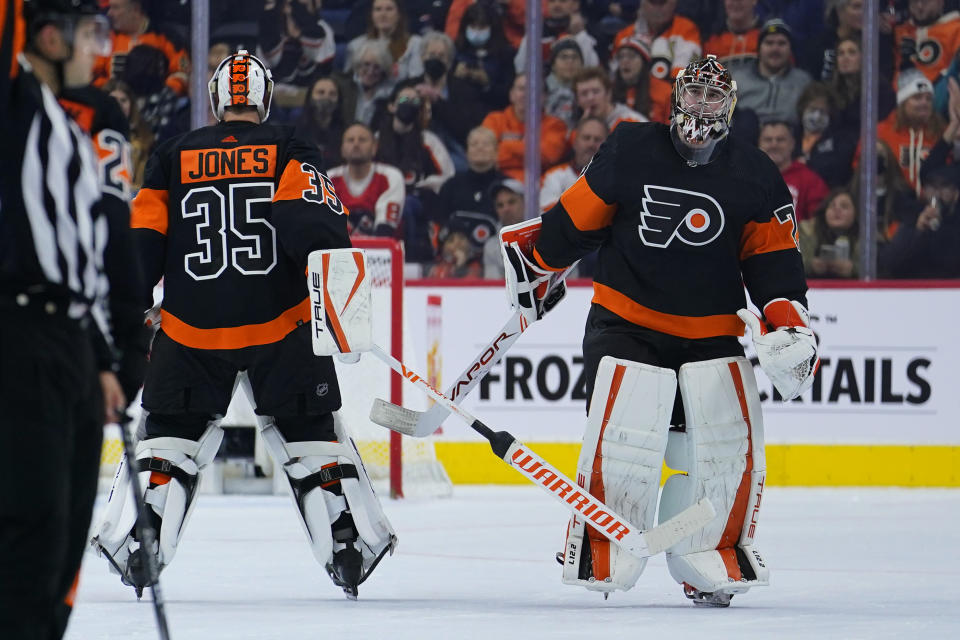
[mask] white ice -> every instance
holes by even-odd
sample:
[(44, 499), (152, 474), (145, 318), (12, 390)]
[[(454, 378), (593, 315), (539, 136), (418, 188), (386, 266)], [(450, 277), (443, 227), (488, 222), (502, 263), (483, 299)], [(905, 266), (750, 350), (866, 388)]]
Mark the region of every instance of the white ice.
[[(359, 602), (347, 601), (311, 556), (288, 497), (201, 495), (174, 562), (161, 576), (173, 640), (422, 639), (443, 638), (496, 640), (518, 638), (738, 638), (960, 638), (960, 490), (809, 490), (770, 488), (766, 491), (757, 543), (772, 570), (771, 585), (734, 598), (730, 609), (699, 609), (690, 604), (669, 576), (662, 556), (651, 559), (636, 588), (604, 599), (598, 594), (561, 584), (554, 553), (560, 549), (567, 513), (534, 487), (457, 487), (453, 498), (433, 501), (387, 501), (384, 506), (401, 540), (396, 554), (387, 558), (360, 590)], [(85, 558), (76, 608), (66, 635), (69, 640), (149, 639), (158, 637), (148, 595), (140, 602), (91, 551)]]

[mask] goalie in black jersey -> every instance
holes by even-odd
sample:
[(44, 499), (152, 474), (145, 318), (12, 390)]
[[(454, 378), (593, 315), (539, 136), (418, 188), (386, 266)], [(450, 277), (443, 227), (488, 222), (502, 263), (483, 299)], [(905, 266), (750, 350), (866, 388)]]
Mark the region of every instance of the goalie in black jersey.
[[(708, 527), (668, 549), (668, 570), (697, 605), (728, 606), (731, 596), (768, 583), (768, 568), (753, 543), (764, 484), (764, 441), (760, 402), (753, 371), (738, 340), (749, 324), (761, 366), (785, 399), (795, 398), (810, 386), (818, 365), (817, 346), (808, 324), (805, 281), (791, 196), (778, 170), (762, 152), (727, 135), (736, 100), (736, 83), (713, 55), (689, 64), (675, 79), (671, 126), (653, 123), (623, 123), (612, 132), (578, 180), (544, 216), (535, 248), (527, 254), (510, 239), (520, 230), (503, 230), (508, 285), (515, 306), (533, 321), (543, 313), (542, 286), (552, 271), (562, 269), (593, 250), (599, 250), (593, 298), (582, 345), (590, 397), (578, 472), (579, 483), (642, 529), (653, 526), (662, 464), (683, 472), (668, 478), (658, 501), (661, 522), (707, 496), (718, 513)], [(646, 563), (622, 551), (574, 515), (568, 526), (565, 550), (557, 556), (563, 567), (563, 582), (603, 592), (632, 588)], [(763, 319), (747, 311), (744, 284)]]
[[(152, 286), (163, 277), (164, 293), (143, 392), (144, 417), (135, 462), (159, 536), (155, 553), (161, 568), (170, 563), (196, 498), (203, 468), (212, 462), (224, 435), (220, 425), (237, 384), (247, 392), (256, 408), (261, 436), (277, 463), (276, 468), (287, 475), (313, 552), (335, 583), (354, 599), (358, 586), (397, 542), (355, 449), (336, 412), (342, 401), (332, 358), (313, 356), (311, 344), (311, 313), (306, 274), (309, 254), (317, 250), (350, 247), (346, 213), (329, 179), (319, 171), (320, 151), (292, 137), (292, 128), (267, 125), (273, 86), (270, 73), (260, 60), (242, 50), (221, 62), (210, 82), (211, 107), (220, 123), (181, 135), (159, 146), (148, 161), (144, 184), (133, 203), (131, 223), (138, 240), (146, 282)], [(93, 542), (125, 582), (141, 589), (148, 583), (145, 560), (134, 532), (135, 511), (128, 497), (126, 465), (119, 473)]]

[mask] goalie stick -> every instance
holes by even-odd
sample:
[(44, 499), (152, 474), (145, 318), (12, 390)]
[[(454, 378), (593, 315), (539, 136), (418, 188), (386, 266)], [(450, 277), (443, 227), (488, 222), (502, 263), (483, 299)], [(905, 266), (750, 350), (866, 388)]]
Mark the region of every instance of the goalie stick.
[[(502, 358), (502, 357), (531, 325), (520, 312), (515, 312), (490, 342), (483, 348), (446, 391), (444, 395), (458, 405), (463, 400)], [(417, 411), (377, 398), (372, 405), (369, 417), (372, 422), (405, 435), (419, 438), (432, 435), (452, 412), (441, 403), (436, 403), (426, 411)], [(548, 295), (544, 306), (549, 309), (556, 305), (564, 294), (565, 279), (576, 263), (559, 274), (550, 283), (551, 291)]]
[[(162, 594), (159, 581), (159, 569), (156, 556), (151, 552), (156, 538), (154, 528), (148, 517), (147, 509), (141, 489), (139, 475), (136, 469), (136, 455), (132, 437), (127, 427), (130, 419), (123, 411), (120, 416), (126, 416), (126, 420), (120, 425), (121, 429), (131, 489), (133, 493), (137, 513), (136, 526), (136, 532), (141, 544), (138, 551), (146, 564), (159, 636), (163, 640), (170, 639), (165, 610), (165, 604)], [(142, 596), (142, 587), (135, 587), (138, 599)], [(108, 555), (110, 562), (117, 566), (113, 558)]]
[(508, 432), (493, 430), (435, 389), (424, 379), (374, 343), (371, 351), (392, 369), (417, 386), (438, 404), (455, 413), (475, 431), (488, 440), (494, 453), (534, 484), (541, 487), (569, 510), (582, 517), (590, 525), (612, 542), (638, 558), (648, 557), (664, 551), (686, 537), (700, 530), (714, 519), (715, 512), (709, 499), (705, 498), (665, 522), (645, 531), (639, 530), (605, 504), (591, 495)]
[[(504, 354), (530, 325), (520, 313), (514, 313), (492, 341), (475, 357), (456, 380), (446, 391), (445, 395), (454, 402), (458, 404), (500, 360)], [(372, 422), (405, 435), (419, 438), (431, 435), (439, 428), (451, 412), (447, 407), (437, 402), (426, 411), (417, 411), (377, 398), (372, 405), (369, 418)]]

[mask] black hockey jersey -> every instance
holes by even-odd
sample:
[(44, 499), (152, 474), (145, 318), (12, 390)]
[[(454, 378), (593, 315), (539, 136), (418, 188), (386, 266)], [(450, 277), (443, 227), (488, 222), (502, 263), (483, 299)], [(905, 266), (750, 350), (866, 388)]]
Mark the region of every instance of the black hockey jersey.
[(735, 312), (745, 306), (744, 283), (754, 303), (761, 308), (771, 299), (782, 297), (806, 304), (806, 287), (791, 196), (776, 166), (759, 150), (730, 137), (718, 157), (709, 164), (690, 168), (673, 147), (668, 126), (656, 123), (623, 123), (613, 131), (576, 183), (564, 192), (557, 204), (542, 216), (542, 230), (535, 248), (535, 257), (543, 267), (558, 270), (599, 247), (593, 302), (635, 324), (664, 333), (691, 339), (744, 335), (744, 326)]
[(162, 328), (169, 337), (186, 346), (203, 349), (235, 349), (278, 341), (310, 318), (306, 271), (308, 253), (317, 249), (350, 247), (345, 211), (330, 180), (317, 169), (321, 162), (319, 151), (293, 138), (291, 128), (237, 121), (202, 128), (171, 139), (158, 148), (147, 163), (144, 184), (133, 203), (132, 226), (139, 235), (147, 282), (152, 284), (164, 277), (164, 296), (161, 313)]

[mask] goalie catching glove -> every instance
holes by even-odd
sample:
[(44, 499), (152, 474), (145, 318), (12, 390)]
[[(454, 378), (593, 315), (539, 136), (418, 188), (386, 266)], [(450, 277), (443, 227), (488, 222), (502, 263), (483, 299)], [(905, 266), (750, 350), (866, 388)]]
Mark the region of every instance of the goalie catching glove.
[(534, 246), (539, 235), (542, 220), (538, 217), (521, 223), (504, 227), (500, 232), (501, 253), (504, 261), (506, 285), (508, 301), (512, 309), (521, 314), (529, 324), (540, 319), (548, 312), (564, 297), (566, 292), (565, 279), (568, 269), (554, 271), (540, 267), (534, 257)]
[[(741, 309), (736, 313), (750, 329), (760, 365), (784, 400), (792, 400), (810, 388), (820, 364), (816, 339), (809, 325), (809, 313), (799, 302), (778, 298), (769, 302), (763, 309), (765, 322), (747, 309)], [(768, 324), (773, 327), (772, 331), (768, 329)]]

